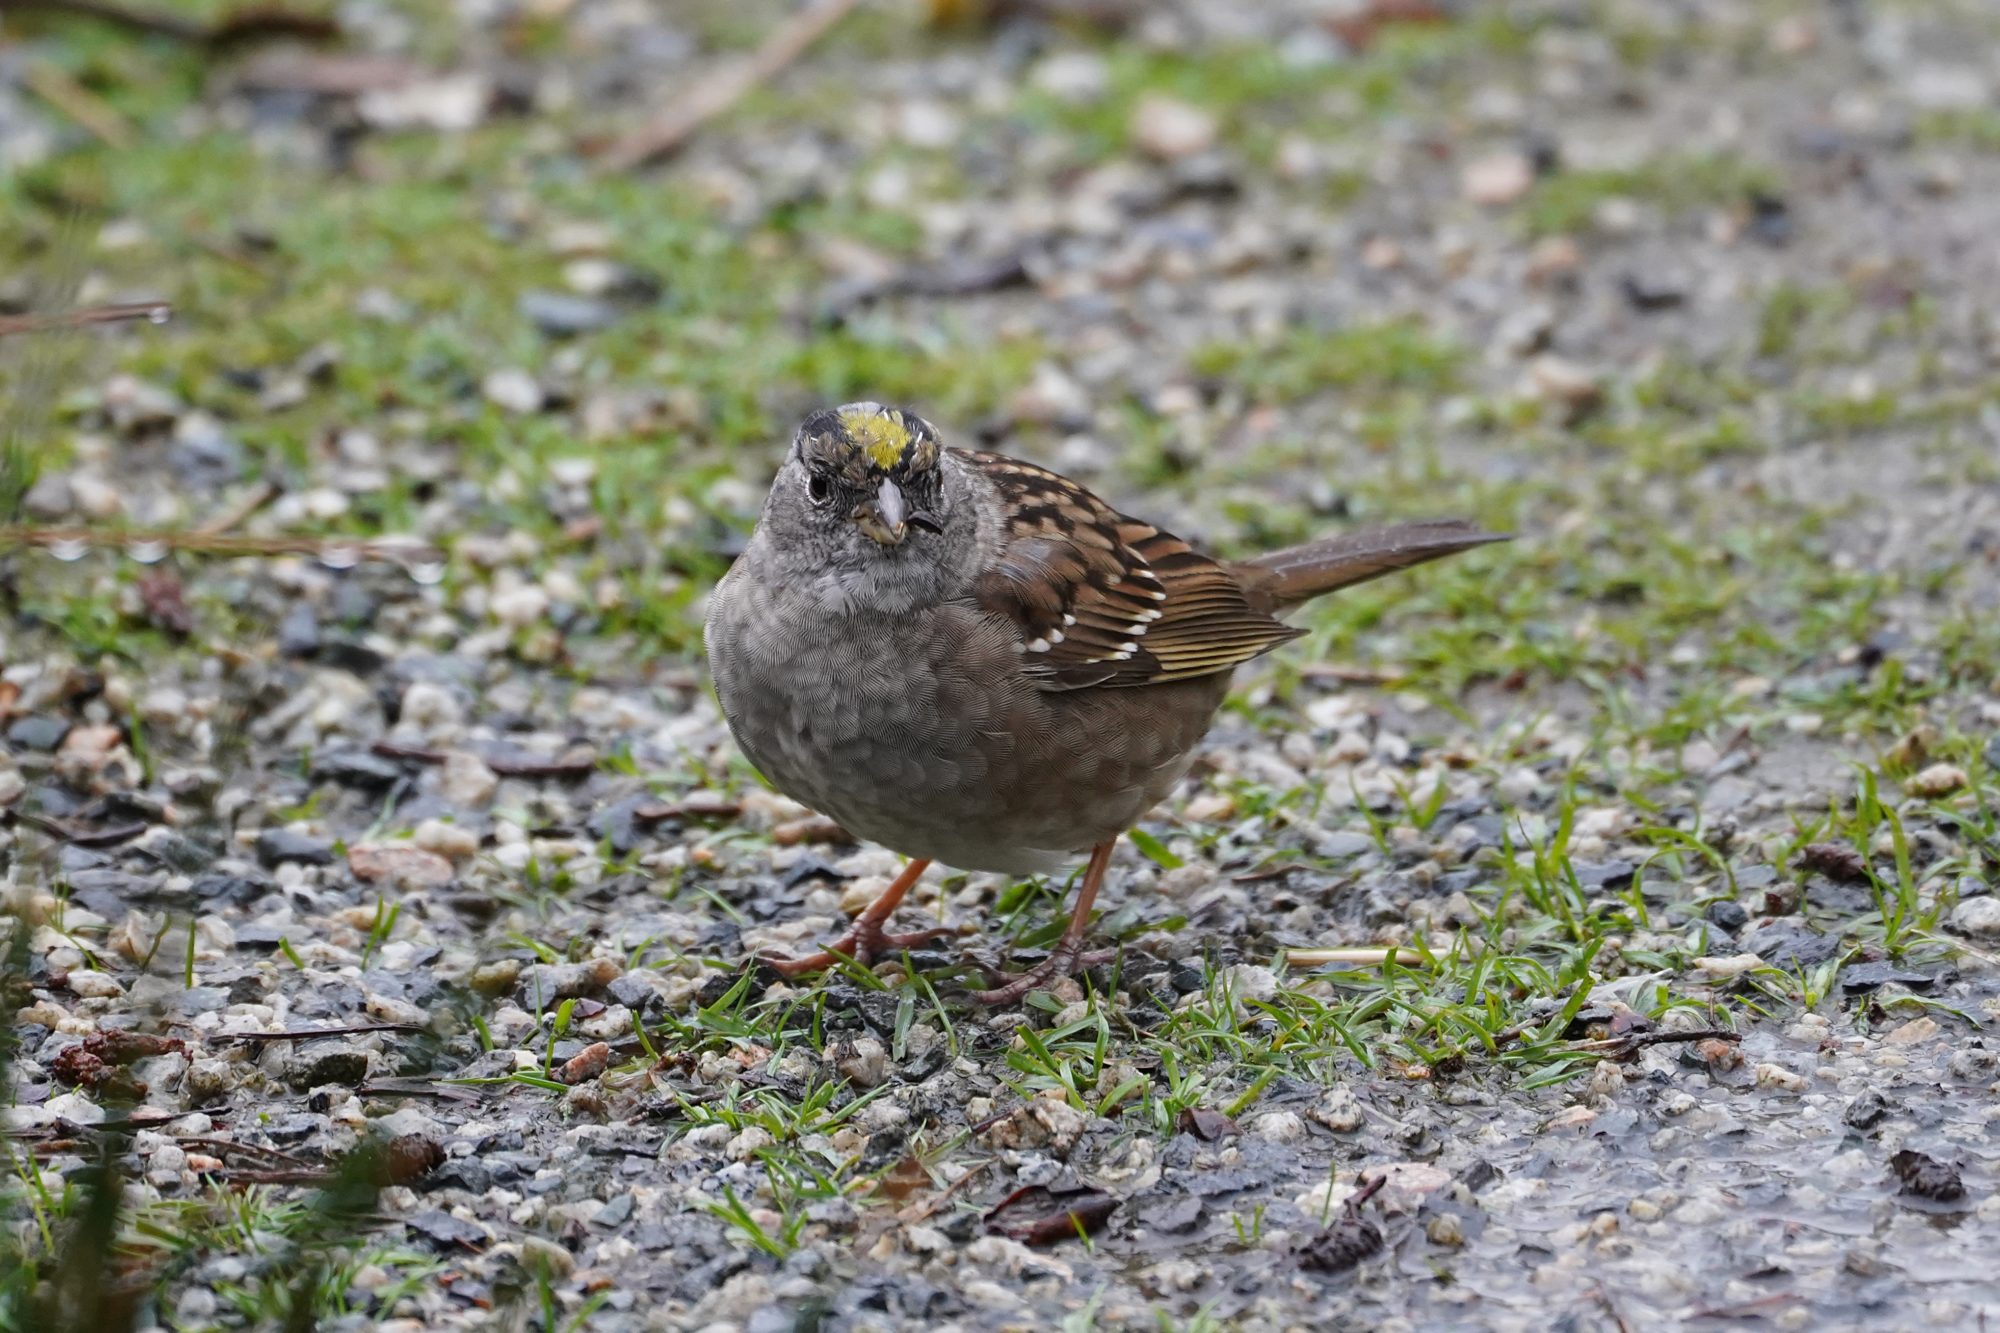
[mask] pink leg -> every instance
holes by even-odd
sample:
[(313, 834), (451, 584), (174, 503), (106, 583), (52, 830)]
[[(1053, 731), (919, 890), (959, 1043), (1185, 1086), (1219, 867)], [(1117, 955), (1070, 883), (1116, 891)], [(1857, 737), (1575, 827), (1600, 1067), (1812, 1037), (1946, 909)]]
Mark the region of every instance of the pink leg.
[(883, 926), (931, 862), (922, 858), (909, 862), (891, 885), (858, 916), (847, 932), (821, 952), (797, 959), (764, 955), (760, 959), (788, 979), (829, 968), (846, 958), (865, 966), (877, 959), (957, 933), (943, 928), (894, 934), (883, 931)]
[(1078, 970), (1109, 958), (1111, 952), (1086, 953), (1082, 947), (1096, 896), (1105, 874), (1116, 842), (1114, 838), (1094, 846), (1068, 927), (1049, 958), (1029, 972), (1013, 978), (994, 989), (975, 993), (973, 999), (983, 1005), (998, 1006), (1011, 1004), (1058, 978), (1073, 976)]

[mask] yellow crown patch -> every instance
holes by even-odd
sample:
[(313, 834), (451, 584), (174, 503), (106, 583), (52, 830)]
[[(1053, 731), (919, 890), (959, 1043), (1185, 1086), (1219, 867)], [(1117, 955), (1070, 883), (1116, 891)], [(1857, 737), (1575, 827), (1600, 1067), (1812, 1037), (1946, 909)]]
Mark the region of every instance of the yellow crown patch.
[(875, 468), (885, 471), (892, 469), (902, 460), (912, 441), (914, 433), (901, 412), (895, 410), (847, 409), (840, 412), (840, 422), (850, 437)]

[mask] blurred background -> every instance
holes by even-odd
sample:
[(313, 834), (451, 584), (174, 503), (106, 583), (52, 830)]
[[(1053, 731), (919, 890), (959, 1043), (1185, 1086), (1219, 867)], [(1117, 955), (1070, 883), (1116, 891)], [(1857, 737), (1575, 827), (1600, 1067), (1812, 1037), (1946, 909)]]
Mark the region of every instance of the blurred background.
[[(12, 3), (0, 58), (0, 241), (6, 309), (162, 299), (173, 323), (6, 345), (16, 517), (31, 523), (193, 527), (242, 505), (241, 533), (413, 537), (461, 558), (425, 567), (479, 624), (544, 662), (606, 643), (688, 651), (695, 602), (741, 535), (792, 422), (809, 406), (864, 396), (913, 406), (960, 440), (1035, 456), (1227, 549), (1290, 538), (1346, 520), (1462, 512), (1533, 536), (1488, 564), (1351, 598), (1332, 650), (1366, 656), (1364, 608), (1412, 598), (1452, 623), (1400, 616), (1387, 646), (1453, 678), (1634, 673), (1678, 650), (1768, 671), (1866, 633), (1885, 557), (1944, 566), (1966, 554), (1927, 512), (1923, 469), (1989, 457), (1987, 302), (2000, 260), (1983, 239), (1999, 113), (1980, 4), (1358, 0), (1240, 5), (1073, 0), (782, 3), (96, 4)], [(124, 632), (114, 593), (131, 570), (48, 593), (52, 619)], [(1829, 517), (1892, 488), (1861, 528)], [(533, 592), (488, 605), (496, 568)]]

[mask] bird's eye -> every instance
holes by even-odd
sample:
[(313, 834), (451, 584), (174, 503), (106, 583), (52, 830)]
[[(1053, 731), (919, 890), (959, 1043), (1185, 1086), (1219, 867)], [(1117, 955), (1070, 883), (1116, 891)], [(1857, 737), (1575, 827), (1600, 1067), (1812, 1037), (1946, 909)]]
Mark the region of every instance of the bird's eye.
[(823, 473), (815, 472), (808, 475), (808, 496), (813, 503), (823, 505), (831, 499), (833, 488), (831, 479)]

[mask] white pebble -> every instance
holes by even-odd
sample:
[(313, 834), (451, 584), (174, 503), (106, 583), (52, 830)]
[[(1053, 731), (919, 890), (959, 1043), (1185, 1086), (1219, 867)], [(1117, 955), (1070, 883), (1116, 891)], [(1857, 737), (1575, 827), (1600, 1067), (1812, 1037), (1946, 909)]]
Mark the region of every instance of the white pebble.
[(540, 410), (545, 400), (544, 391), (532, 375), (520, 368), (505, 368), (492, 371), (482, 381), (482, 393), (490, 401), (504, 410), (518, 414), (529, 414)]
[(124, 994), (124, 985), (115, 978), (103, 973), (94, 971), (74, 971), (69, 973), (68, 982), (70, 990), (80, 997), (88, 999), (117, 997)]

